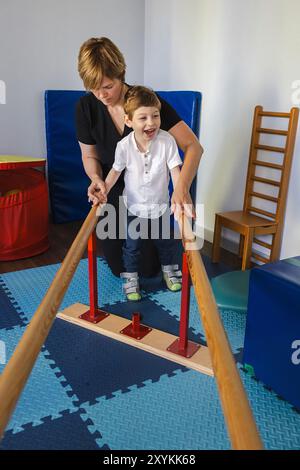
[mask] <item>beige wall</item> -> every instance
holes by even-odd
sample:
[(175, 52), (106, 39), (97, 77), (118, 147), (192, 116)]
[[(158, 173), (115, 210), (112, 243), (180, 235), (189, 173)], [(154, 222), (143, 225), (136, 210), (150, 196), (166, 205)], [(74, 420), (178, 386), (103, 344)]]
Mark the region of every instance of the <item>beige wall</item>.
[(143, 66), (144, 56), (144, 1), (136, 0), (10, 0), (0, 0), (0, 80), (6, 84), (6, 104), (0, 104), (0, 153), (40, 156), (46, 154), (43, 94), (45, 89), (82, 89), (82, 84), (77, 72), (77, 57), (79, 48), (83, 41), (93, 36), (108, 36), (118, 44), (126, 57), (128, 68), (128, 80), (142, 82), (144, 74)]

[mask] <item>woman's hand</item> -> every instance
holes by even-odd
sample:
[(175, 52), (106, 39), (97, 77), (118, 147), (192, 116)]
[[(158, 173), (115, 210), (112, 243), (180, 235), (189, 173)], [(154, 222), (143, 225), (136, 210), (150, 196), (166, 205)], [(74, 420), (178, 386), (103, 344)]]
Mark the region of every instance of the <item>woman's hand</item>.
[(105, 183), (101, 178), (97, 178), (93, 180), (88, 188), (88, 192), (87, 193), (89, 202), (92, 202), (93, 206), (98, 205), (98, 204), (107, 202), (107, 192)]
[(180, 178), (173, 192), (171, 200), (171, 212), (174, 213), (175, 220), (179, 220), (181, 214), (184, 212), (187, 217), (191, 218), (195, 218), (196, 216), (195, 210), (192, 201), (189, 190), (185, 185), (181, 183)]

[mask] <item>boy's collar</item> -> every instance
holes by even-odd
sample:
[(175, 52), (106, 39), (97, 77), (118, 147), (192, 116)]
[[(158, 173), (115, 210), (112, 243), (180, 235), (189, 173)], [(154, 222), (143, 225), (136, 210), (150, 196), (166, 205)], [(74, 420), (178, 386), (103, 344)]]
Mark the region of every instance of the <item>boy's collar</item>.
[(136, 150), (141, 153), (146, 153), (150, 151), (151, 149), (152, 144), (156, 139), (160, 131), (160, 129), (159, 129), (154, 139), (149, 142), (149, 145), (146, 151), (147, 152), (141, 152), (139, 148), (138, 147), (137, 142), (135, 138), (135, 133), (134, 129), (131, 133), (131, 136), (133, 144)]

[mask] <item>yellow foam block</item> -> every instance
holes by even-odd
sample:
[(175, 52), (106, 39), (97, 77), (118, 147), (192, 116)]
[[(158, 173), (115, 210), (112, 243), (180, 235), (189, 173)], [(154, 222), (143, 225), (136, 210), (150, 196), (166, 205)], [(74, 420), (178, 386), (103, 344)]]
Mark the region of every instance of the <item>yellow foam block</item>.
[(7, 163), (32, 162), (38, 162), (45, 161), (45, 158), (37, 158), (26, 156), (6, 155), (0, 155), (0, 164), (3, 163)]

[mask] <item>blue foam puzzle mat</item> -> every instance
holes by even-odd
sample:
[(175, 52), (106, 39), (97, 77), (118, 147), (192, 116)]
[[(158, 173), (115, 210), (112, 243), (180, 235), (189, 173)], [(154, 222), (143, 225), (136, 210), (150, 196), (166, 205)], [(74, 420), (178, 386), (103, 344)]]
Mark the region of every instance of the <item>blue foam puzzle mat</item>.
[[(155, 449), (226, 449), (230, 447), (214, 379), (145, 353), (125, 345), (120, 346), (117, 342), (57, 319), (44, 347), (2, 442), (2, 449), (95, 449)], [(244, 372), (239, 364), (241, 375), (266, 449), (300, 449), (300, 416), (289, 403), (279, 399), (276, 394)], [(14, 313), (9, 308), (0, 315), (19, 315), (20, 325), (0, 329), (0, 338), (6, 343), (8, 359), (25, 329), (24, 323), (28, 322), (42, 299), (59, 266), (53, 265), (0, 276), (2, 289), (0, 293), (1, 305), (14, 305)], [(157, 278), (145, 284), (144, 294), (145, 298), (141, 305), (141, 314), (154, 323), (175, 330), (179, 322), (180, 296), (167, 291)], [(125, 316), (129, 314), (127, 302), (122, 298), (121, 281), (110, 274), (106, 263), (99, 259), (99, 288), (101, 303)], [(221, 310), (221, 316), (234, 353), (237, 358), (243, 347), (245, 324), (245, 315), (232, 311)], [(63, 303), (62, 309), (76, 302), (88, 303), (87, 282), (87, 261), (82, 260)], [(190, 332), (202, 341), (206, 341), (194, 295), (192, 290), (190, 312)], [(129, 367), (133, 368), (137, 362), (136, 369), (125, 375)], [(138, 420), (130, 418), (130, 414), (138, 414)], [(69, 435), (63, 439), (64, 429)]]

